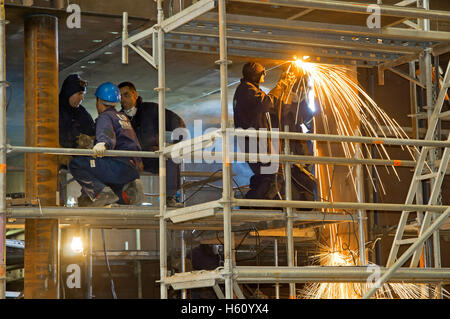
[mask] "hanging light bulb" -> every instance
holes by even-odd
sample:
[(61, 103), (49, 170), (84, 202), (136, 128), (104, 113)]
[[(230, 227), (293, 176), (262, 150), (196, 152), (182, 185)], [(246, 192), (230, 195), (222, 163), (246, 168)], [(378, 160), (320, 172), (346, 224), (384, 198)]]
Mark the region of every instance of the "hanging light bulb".
[(83, 252), (83, 244), (80, 236), (74, 236), (72, 240), (71, 247), (71, 248), (73, 252), (78, 254)]
[(77, 254), (79, 254), (83, 252), (83, 244), (81, 236), (80, 224), (79, 226), (78, 222), (75, 228), (74, 235), (72, 239), (71, 246), (72, 251)]

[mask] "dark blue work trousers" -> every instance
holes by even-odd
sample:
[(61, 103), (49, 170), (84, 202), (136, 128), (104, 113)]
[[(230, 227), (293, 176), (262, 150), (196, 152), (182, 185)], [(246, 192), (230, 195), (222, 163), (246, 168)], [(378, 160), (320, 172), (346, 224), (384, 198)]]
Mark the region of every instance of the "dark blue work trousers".
[(75, 156), (69, 164), (69, 168), (70, 172), (74, 178), (82, 187), (82, 193), (88, 196), (93, 200), (102, 191), (105, 186), (108, 186), (119, 196), (120, 202), (123, 201), (122, 196), (122, 189), (127, 183), (131, 182), (140, 177), (139, 172), (135, 167), (129, 164), (124, 161), (109, 157), (97, 158), (82, 156)]

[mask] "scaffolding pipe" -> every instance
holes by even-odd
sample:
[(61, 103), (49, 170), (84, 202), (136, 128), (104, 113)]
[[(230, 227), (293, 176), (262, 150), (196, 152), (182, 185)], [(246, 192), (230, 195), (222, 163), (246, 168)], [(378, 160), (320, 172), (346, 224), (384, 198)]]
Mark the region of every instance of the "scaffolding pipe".
[[(184, 235), (184, 230), (182, 230), (181, 233), (181, 244), (180, 242), (181, 248), (181, 271), (182, 273), (186, 272), (186, 259), (185, 261), (186, 253), (186, 245)], [(183, 289), (181, 293), (181, 299), (187, 299), (187, 290), (185, 289)]]
[(6, 56), (5, 33), (5, 23), (6, 25), (5, 14), (4, 1), (2, 0), (0, 8), (0, 299), (6, 299), (6, 84), (7, 86), (6, 77)]
[[(288, 267), (294, 267), (294, 250), (293, 227), (293, 207), (286, 207), (286, 215), (287, 221), (286, 225), (287, 243), (287, 255)], [(292, 176), (291, 167), (290, 163), (286, 163), (284, 169), (285, 167), (285, 184), (286, 200), (292, 200)], [(295, 287), (295, 283), (289, 283), (289, 299), (296, 299)], [(285, 141), (285, 147), (284, 151), (286, 155), (290, 155), (290, 142), (287, 138)], [(285, 131), (288, 131), (289, 127), (285, 125)]]
[[(93, 156), (94, 152), (90, 149), (63, 148), (42, 147), (20, 146), (13, 146), (8, 144), (6, 145), (7, 153), (38, 153), (58, 155), (70, 155)], [(113, 150), (106, 150), (104, 156), (119, 157), (135, 157), (154, 158), (158, 158), (159, 154), (155, 152), (145, 151), (135, 151)]]
[(440, 213), (444, 212), (450, 206), (434, 205), (417, 205), (411, 204), (365, 203), (341, 202), (326, 202), (304, 201), (271, 200), (239, 199), (235, 199), (234, 204), (241, 207), (246, 206), (271, 207), (281, 207), (304, 208), (327, 209), (352, 209), (375, 210), (398, 211), (430, 211)]
[(224, 217), (224, 259), (225, 281), (225, 299), (233, 299), (233, 260), (232, 249), (233, 249), (231, 233), (231, 204), (232, 198), (230, 184), (231, 179), (230, 168), (230, 162), (228, 158), (228, 141), (226, 132), (228, 127), (228, 67), (226, 26), (226, 7), (225, 0), (219, 0), (218, 6), (219, 20), (219, 56), (220, 72), (221, 98), (221, 128), (223, 140), (222, 141), (222, 161), (223, 183), (223, 189), (222, 196)]
[(165, 142), (165, 94), (166, 90), (165, 75), (165, 63), (164, 32), (162, 28), (162, 24), (164, 19), (164, 14), (162, 6), (162, 0), (157, 0), (158, 41), (158, 88), (156, 89), (158, 92), (158, 114), (159, 136), (159, 183), (160, 197), (160, 229), (159, 233), (160, 239), (160, 272), (161, 280), (160, 295), (161, 299), (168, 299), (168, 288), (165, 282), (167, 275), (167, 225), (164, 217), (166, 210), (166, 160), (164, 156)]
[[(370, 5), (368, 3), (340, 1), (332, 0), (234, 0), (232, 2), (262, 4), (284, 6), (290, 7), (337, 11), (355, 13), (368, 14), (368, 9)], [(423, 18), (440, 20), (445, 21), (450, 21), (450, 12), (441, 10), (425, 10), (421, 8), (407, 7), (403, 7), (391, 5), (378, 5), (380, 9), (380, 14), (384, 16), (390, 16), (410, 18)]]
[[(274, 253), (275, 267), (278, 267), (278, 243), (277, 239), (274, 239)], [(275, 288), (275, 295), (276, 299), (279, 299), (280, 295), (280, 284), (277, 282), (276, 281)]]
[[(290, 155), (268, 154), (264, 156), (271, 160), (273, 159), (282, 162), (290, 161), (291, 162), (307, 163), (328, 164), (332, 163), (338, 165), (343, 165), (354, 164), (390, 166), (415, 167), (415, 161), (401, 160), (366, 159), (354, 159), (339, 157), (323, 157), (299, 155)], [(93, 156), (93, 151), (89, 149), (72, 149), (40, 147), (12, 146), (7, 146), (8, 152), (15, 152), (38, 153), (60, 155), (70, 155)], [(158, 158), (159, 156), (157, 152), (141, 151), (130, 151), (106, 150), (104, 156), (119, 157), (119, 156), (149, 158)], [(257, 156), (259, 154), (251, 153), (228, 152), (228, 155), (234, 159), (247, 159)], [(222, 156), (222, 153), (216, 151), (215, 156), (218, 158)], [(166, 155), (172, 158), (177, 158), (168, 154)]]
[[(450, 208), (447, 208), (445, 212), (439, 216), (427, 230), (412, 244), (392, 266), (388, 269), (386, 273), (377, 280), (374, 285), (366, 294), (363, 298), (368, 299), (386, 282), (395, 274), (398, 270), (424, 243), (441, 225), (448, 218), (450, 214)], [(437, 271), (443, 268), (433, 268)]]
[[(358, 219), (359, 241), (360, 267), (366, 265), (365, 242), (365, 214), (364, 210), (360, 209), (358, 211)], [(357, 195), (357, 199), (358, 203), (364, 203), (364, 178), (362, 169), (362, 165), (356, 165), (356, 179)], [(362, 154), (361, 145), (356, 143), (356, 158), (361, 158)]]
[[(124, 220), (133, 219), (138, 219), (142, 220), (151, 219), (157, 219), (159, 216), (159, 211), (155, 209), (139, 208), (125, 208), (121, 207), (115, 208), (84, 208), (44, 207), (8, 207), (6, 210), (6, 218), (13, 218), (17, 219), (26, 218), (111, 218)], [(379, 214), (388, 211), (400, 211), (404, 210), (417, 211), (433, 211), (441, 213), (449, 206), (423, 205), (415, 205), (371, 203), (332, 202), (298, 201), (282, 201), (234, 199), (233, 204), (241, 206), (286, 207), (291, 206), (294, 208), (305, 208), (328, 209), (333, 208), (337, 210), (342, 209), (347, 209), (380, 210)], [(310, 210), (304, 214), (298, 212), (293, 215), (293, 219), (297, 221), (304, 221), (313, 219), (329, 221), (352, 221), (351, 217), (337, 213), (337, 214), (317, 212), (309, 218)], [(239, 211), (234, 211), (233, 216), (233, 220), (243, 220), (255, 218), (259, 220), (278, 219), (283, 219), (283, 213), (276, 211), (271, 212), (257, 211), (246, 211), (245, 212)], [(216, 219), (220, 219), (223, 215), (219, 210), (216, 214)]]
[[(366, 266), (362, 267), (348, 266), (316, 266), (294, 267), (281, 267), (263, 266), (259, 267), (243, 266), (239, 266), (234, 270), (238, 283), (250, 283), (254, 282), (267, 283), (278, 281), (284, 283), (293, 281), (301, 283), (314, 282), (366, 282), (369, 277), (373, 274), (373, 270)], [(450, 273), (449, 268), (433, 269), (435, 268), (401, 268), (390, 277), (389, 282), (414, 282), (418, 283), (429, 282), (440, 282), (438, 281), (450, 282)], [(380, 267), (380, 275), (386, 274), (391, 268)]]
[(229, 129), (229, 134), (233, 136), (240, 136), (257, 137), (261, 134), (261, 138), (271, 138), (303, 140), (309, 141), (310, 140), (322, 141), (339, 142), (366, 143), (370, 144), (414, 146), (421, 147), (419, 146), (438, 147), (449, 147), (450, 143), (447, 141), (427, 140), (400, 138), (377, 137), (357, 136), (347, 136), (327, 134), (317, 134), (275, 131), (268, 132), (266, 131), (249, 130), (241, 129)]
[[(410, 160), (394, 160), (372, 159), (362, 159), (341, 157), (321, 156), (294, 155), (276, 154), (264, 154), (264, 161), (269, 162), (289, 162), (304, 163), (327, 164), (344, 165), (344, 166), (360, 164), (365, 165), (389, 166), (406, 167), (415, 167), (417, 162)], [(228, 155), (232, 160), (239, 162), (251, 162), (258, 158), (258, 153), (243, 153), (229, 152)], [(221, 153), (215, 153), (215, 157), (218, 158), (223, 154)]]

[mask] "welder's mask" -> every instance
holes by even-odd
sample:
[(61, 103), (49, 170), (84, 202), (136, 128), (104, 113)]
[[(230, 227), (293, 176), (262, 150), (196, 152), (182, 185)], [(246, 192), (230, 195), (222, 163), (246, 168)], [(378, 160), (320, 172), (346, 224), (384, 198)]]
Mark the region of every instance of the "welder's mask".
[(136, 112), (137, 112), (137, 108), (136, 107), (132, 107), (132, 108), (125, 110), (124, 111), (127, 116), (131, 117), (135, 116)]
[(252, 82), (259, 83), (261, 76), (266, 74), (265, 68), (260, 63), (254, 62), (247, 62), (243, 67), (243, 76), (245, 80)]

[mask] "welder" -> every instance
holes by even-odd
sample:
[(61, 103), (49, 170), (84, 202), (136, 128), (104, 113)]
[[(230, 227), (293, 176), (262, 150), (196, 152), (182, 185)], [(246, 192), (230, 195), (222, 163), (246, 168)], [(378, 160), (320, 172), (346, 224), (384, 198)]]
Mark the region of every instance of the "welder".
[[(243, 67), (242, 71), (243, 77), (235, 92), (233, 100), (234, 120), (234, 124), (235, 128), (249, 129), (265, 129), (270, 130), (274, 127), (278, 127), (279, 108), (283, 97), (293, 81), (295, 81), (295, 75), (292, 73), (283, 72), (275, 87), (267, 94), (259, 87), (265, 81), (266, 70), (260, 63), (254, 62), (247, 62)], [(283, 178), (277, 171), (272, 174), (264, 174), (262, 168), (272, 165), (270, 163), (264, 164), (259, 161), (255, 163), (249, 162), (248, 163), (254, 175), (250, 178), (250, 190), (246, 193), (245, 198), (252, 199), (274, 199), (279, 195)], [(247, 153), (250, 151), (249, 138), (245, 137), (243, 146), (241, 142), (239, 148)], [(256, 147), (259, 153), (278, 153), (280, 150), (270, 150), (270, 141), (268, 144), (269, 148), (265, 150), (260, 148), (259, 143)]]

